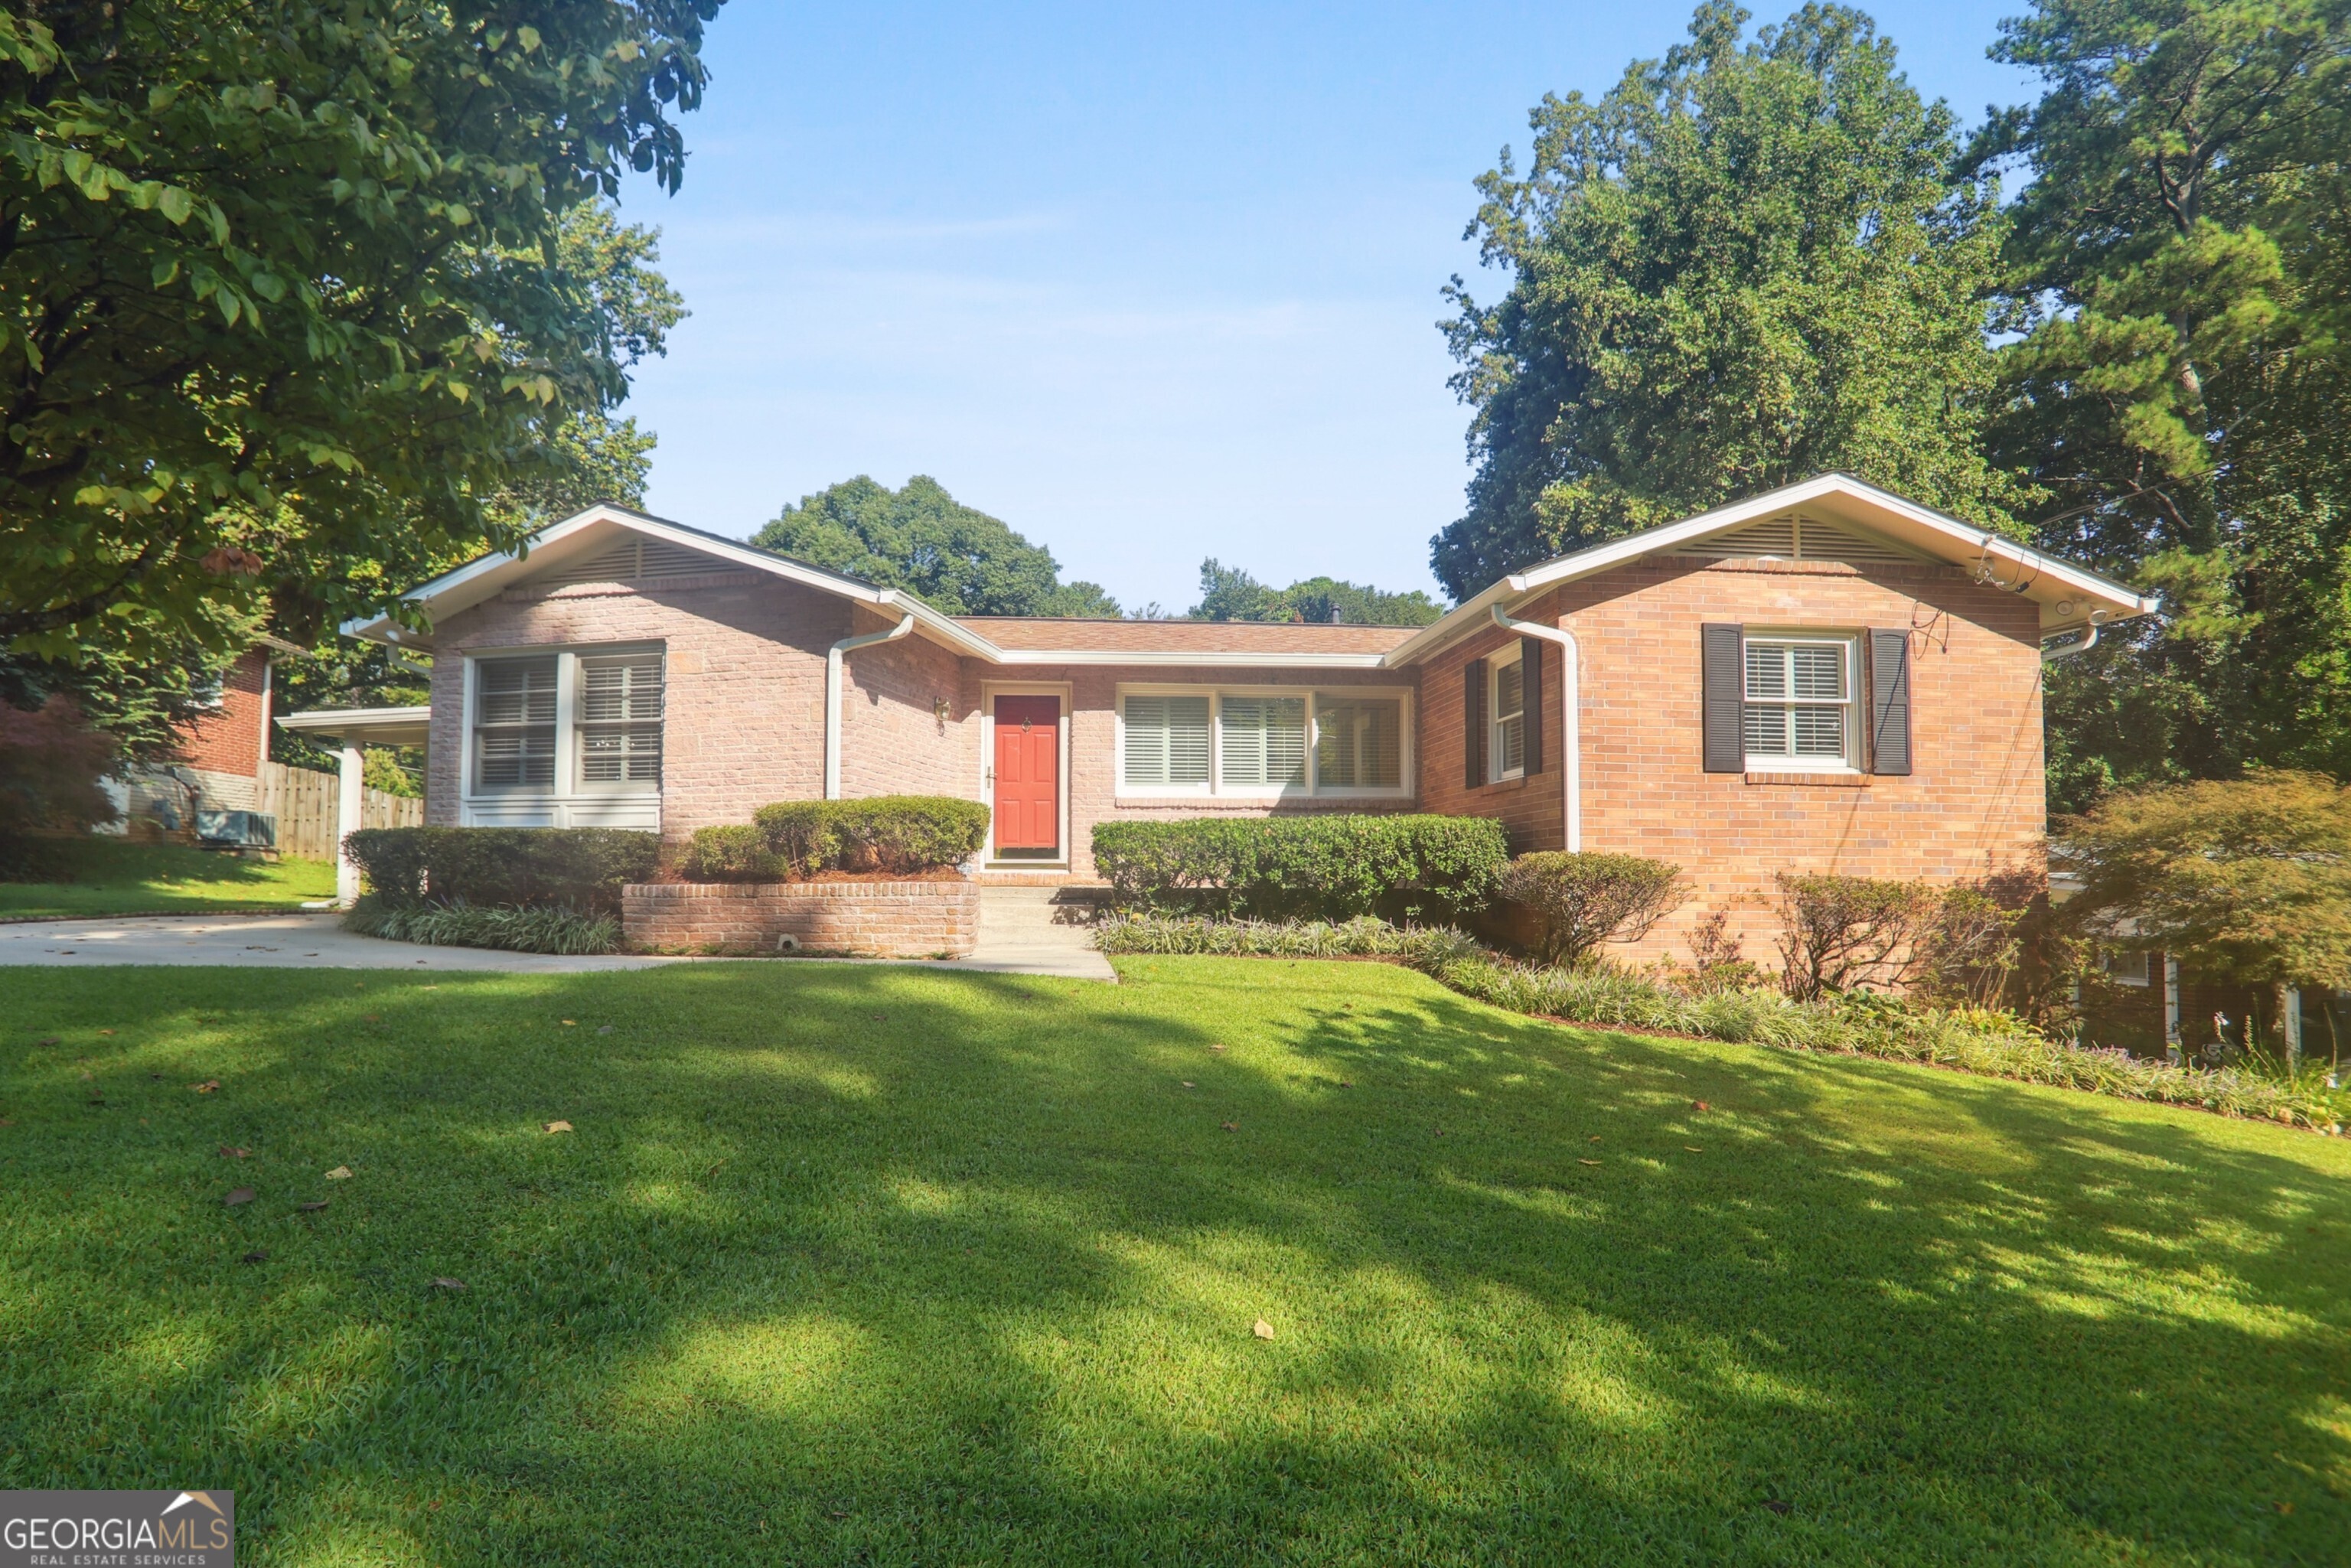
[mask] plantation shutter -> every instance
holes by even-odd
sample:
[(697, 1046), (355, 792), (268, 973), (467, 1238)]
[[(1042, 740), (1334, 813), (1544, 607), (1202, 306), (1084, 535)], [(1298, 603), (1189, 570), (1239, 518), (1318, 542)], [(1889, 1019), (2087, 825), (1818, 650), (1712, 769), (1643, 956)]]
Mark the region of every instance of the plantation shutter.
[(1472, 659), (1464, 668), (1464, 716), (1465, 787), (1474, 790), (1485, 783), (1486, 688), (1486, 667), (1483, 659)]
[(1877, 774), (1908, 776), (1912, 771), (1909, 634), (1904, 630), (1872, 629), (1868, 634), (1871, 771)]
[(1534, 637), (1521, 638), (1524, 775), (1531, 777), (1541, 772), (1542, 768), (1542, 664), (1544, 641)]
[(1744, 690), (1742, 662), (1743, 625), (1708, 622), (1702, 625), (1702, 683), (1703, 770), (1709, 772), (1743, 772), (1745, 760), (1742, 729)]

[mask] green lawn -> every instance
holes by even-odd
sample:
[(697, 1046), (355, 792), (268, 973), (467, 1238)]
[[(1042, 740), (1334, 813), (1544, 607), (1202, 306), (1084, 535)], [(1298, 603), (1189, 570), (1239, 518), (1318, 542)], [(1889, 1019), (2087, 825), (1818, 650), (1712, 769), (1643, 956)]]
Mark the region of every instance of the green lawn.
[(234, 1487), (251, 1564), (547, 1563), (2344, 1563), (2351, 1558), (2351, 1141), (1886, 1063), (1567, 1030), (1492, 1010), (1384, 965), (1125, 959), (1123, 987), (873, 967), (717, 964), (569, 977), (179, 970), (0, 972), (0, 1487)]
[(174, 844), (141, 843), (96, 837), (73, 846), (73, 874), (70, 882), (29, 883), (0, 883), (0, 921), (40, 917), (295, 909), (304, 901), (331, 898), (336, 892), (336, 869), (332, 862), (292, 858), (268, 862)]

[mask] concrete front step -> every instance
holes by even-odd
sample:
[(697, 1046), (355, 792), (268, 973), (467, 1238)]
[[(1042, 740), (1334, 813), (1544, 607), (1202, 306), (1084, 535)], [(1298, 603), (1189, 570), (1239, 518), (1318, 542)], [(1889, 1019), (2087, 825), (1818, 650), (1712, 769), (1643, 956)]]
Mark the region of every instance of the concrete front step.
[(966, 965), (973, 967), (999, 967), (1008, 970), (1113, 980), (1116, 975), (1102, 955), (1092, 946), (1091, 930), (1101, 906), (1094, 889), (984, 883), (979, 890), (979, 943)]

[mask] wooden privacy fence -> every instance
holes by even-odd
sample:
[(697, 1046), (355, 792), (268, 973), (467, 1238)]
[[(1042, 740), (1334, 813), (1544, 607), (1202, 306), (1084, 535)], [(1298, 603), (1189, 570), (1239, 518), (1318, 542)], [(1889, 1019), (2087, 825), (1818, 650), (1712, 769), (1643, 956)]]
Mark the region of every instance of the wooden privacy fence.
[[(316, 859), (333, 859), (337, 854), (340, 781), (336, 774), (264, 762), (256, 785), (256, 810), (276, 817), (277, 848), (283, 853)], [(424, 802), (419, 798), (395, 796), (372, 788), (362, 789), (360, 827), (422, 826)]]

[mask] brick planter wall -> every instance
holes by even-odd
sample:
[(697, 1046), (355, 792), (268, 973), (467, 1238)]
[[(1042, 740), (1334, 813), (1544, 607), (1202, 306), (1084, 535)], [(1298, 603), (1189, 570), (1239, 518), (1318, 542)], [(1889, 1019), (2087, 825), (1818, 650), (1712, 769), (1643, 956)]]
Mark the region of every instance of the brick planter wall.
[(627, 885), (622, 897), (624, 946), (641, 952), (773, 955), (786, 934), (798, 938), (801, 952), (885, 957), (967, 956), (976, 946), (979, 918), (978, 887), (973, 882), (960, 880), (784, 883), (666, 883)]

